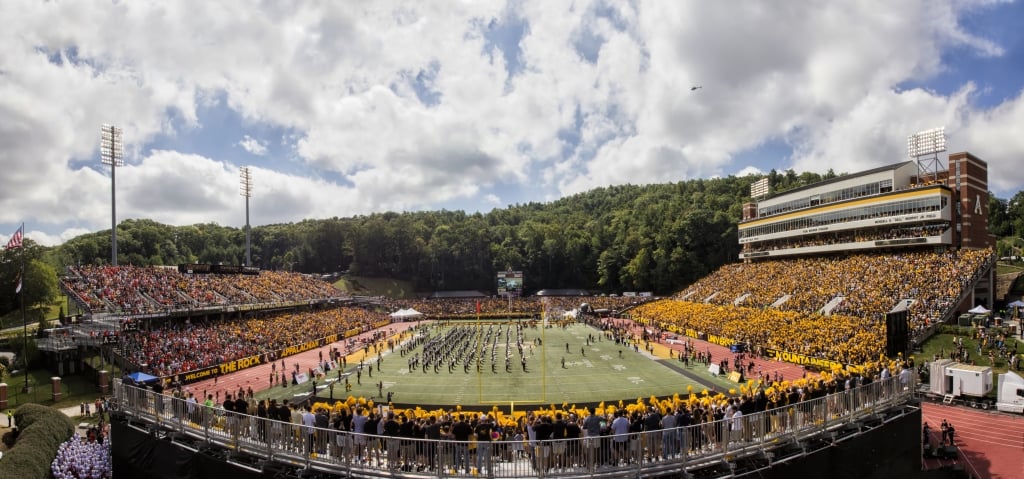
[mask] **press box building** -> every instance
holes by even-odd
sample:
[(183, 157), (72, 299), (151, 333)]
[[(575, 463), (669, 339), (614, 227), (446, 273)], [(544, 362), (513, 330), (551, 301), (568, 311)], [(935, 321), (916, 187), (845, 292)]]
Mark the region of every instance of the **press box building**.
[[(966, 151), (948, 155), (948, 168), (923, 169), (921, 161), (908, 161), (830, 179), (745, 204), (738, 228), (741, 261), (750, 261), (811, 255), (823, 255), (914, 248), (934, 248), (937, 252), (949, 248), (990, 248), (996, 240), (987, 230), (989, 207), (987, 163)], [(991, 305), (994, 280), (991, 272), (976, 284), (973, 297)]]

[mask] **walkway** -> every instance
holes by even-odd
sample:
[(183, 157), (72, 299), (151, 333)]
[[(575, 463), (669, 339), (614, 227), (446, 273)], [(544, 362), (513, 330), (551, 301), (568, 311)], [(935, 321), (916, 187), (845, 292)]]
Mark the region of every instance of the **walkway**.
[[(713, 364), (717, 364), (724, 359), (727, 359), (731, 369), (733, 362), (733, 358), (737, 355), (728, 348), (697, 339), (680, 336), (678, 340), (669, 341), (661, 340), (653, 342), (655, 356), (662, 358), (678, 357), (683, 348), (682, 340), (691, 343), (696, 350), (711, 354)], [(785, 380), (796, 380), (811, 374), (803, 366), (785, 362), (759, 358), (753, 358), (755, 365), (753, 374), (744, 375), (749, 378), (758, 378), (758, 372), (762, 372), (767, 376), (773, 377), (777, 371)], [(641, 338), (644, 333), (644, 326), (627, 319), (621, 319), (615, 321), (629, 323), (631, 332), (636, 336)], [(748, 363), (751, 359), (749, 353), (744, 363)]]
[[(260, 392), (271, 388), (270, 377), (272, 369), (271, 363), (223, 375), (189, 384), (185, 388), (196, 394), (198, 400), (202, 393), (213, 394), (222, 400), (226, 393), (234, 394), (241, 388), (246, 391), (251, 387), (254, 392)], [(286, 378), (290, 378), (290, 371), (294, 369), (294, 364), (298, 363), (300, 372), (318, 367), (320, 353), (326, 358), (330, 350), (335, 347), (341, 351), (345, 351), (349, 340), (354, 338), (359, 345), (364, 340), (370, 339), (376, 331), (383, 330), (388, 331), (387, 339), (396, 338), (421, 322), (398, 322), (389, 324), (381, 329), (368, 331), (352, 337), (315, 349), (276, 360), (279, 375), (281, 359), (287, 364)], [(349, 371), (364, 358), (363, 349), (359, 348), (346, 356)], [(375, 357), (371, 350), (370, 357)], [(279, 387), (277, 382), (274, 387)]]

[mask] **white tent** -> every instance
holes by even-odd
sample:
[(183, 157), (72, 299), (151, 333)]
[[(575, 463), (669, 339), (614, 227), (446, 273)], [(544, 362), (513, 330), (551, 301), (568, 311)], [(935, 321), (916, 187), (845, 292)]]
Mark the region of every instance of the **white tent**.
[(411, 320), (418, 319), (422, 318), (423, 314), (414, 309), (410, 308), (408, 309), (401, 309), (395, 312), (390, 314), (390, 317), (395, 320), (406, 321)]
[(968, 313), (975, 314), (987, 314), (991, 311), (982, 306), (983, 305), (979, 305), (969, 310), (968, 309)]

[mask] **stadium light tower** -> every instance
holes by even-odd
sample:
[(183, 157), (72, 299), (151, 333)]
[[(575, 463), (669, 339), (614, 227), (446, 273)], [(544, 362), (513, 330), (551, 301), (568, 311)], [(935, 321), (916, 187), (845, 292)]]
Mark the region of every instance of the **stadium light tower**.
[(123, 150), (122, 129), (113, 125), (105, 124), (101, 126), (101, 139), (100, 146), (101, 160), (104, 165), (110, 165), (111, 169), (111, 211), (112, 217), (111, 240), (111, 265), (118, 266), (117, 253), (116, 212), (116, 201), (115, 174), (116, 168), (123, 165), (123, 159), (124, 155)]
[(937, 154), (946, 151), (946, 139), (943, 126), (913, 134), (908, 137), (907, 152), (908, 156), (917, 162), (918, 170), (918, 184), (930, 176), (936, 183), (939, 179), (937, 174), (943, 166)]
[(240, 168), (240, 194), (245, 197), (246, 212), (245, 223), (245, 247), (246, 255), (245, 266), (251, 266), (250, 234), (249, 201), (252, 195), (252, 173), (250, 167), (246, 166)]

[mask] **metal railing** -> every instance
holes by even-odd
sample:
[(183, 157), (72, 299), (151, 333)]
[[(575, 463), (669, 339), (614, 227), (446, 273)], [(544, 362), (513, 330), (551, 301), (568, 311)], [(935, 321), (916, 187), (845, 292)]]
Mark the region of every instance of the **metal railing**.
[(363, 434), (313, 427), (228, 412), (114, 381), (112, 408), (177, 442), (217, 444), (236, 457), (249, 457), (249, 463), (275, 463), (350, 477), (440, 478), (466, 476), (493, 478), (530, 477), (574, 478), (651, 477), (697, 471), (708, 467), (723, 468), (745, 458), (758, 458), (766, 464), (792, 459), (781, 450), (799, 451), (802, 443), (856, 436), (867, 423), (880, 423), (886, 415), (913, 400), (917, 377), (894, 377), (824, 397), (737, 418), (703, 422), (699, 417), (689, 426), (628, 434), (545, 441), (475, 441), (465, 442)]

